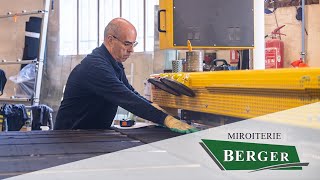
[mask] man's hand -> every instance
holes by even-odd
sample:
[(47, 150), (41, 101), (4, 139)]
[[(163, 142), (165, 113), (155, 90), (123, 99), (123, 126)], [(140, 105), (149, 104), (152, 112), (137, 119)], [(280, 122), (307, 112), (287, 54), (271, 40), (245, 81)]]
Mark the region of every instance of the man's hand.
[(161, 108), (158, 104), (152, 103), (152, 107), (153, 106), (159, 110), (167, 114), (168, 114), (165, 110)]
[(169, 115), (168, 115), (164, 121), (164, 125), (170, 129), (171, 130), (175, 132), (184, 133), (190, 133), (198, 131), (197, 129), (189, 125), (188, 124), (181, 121)]

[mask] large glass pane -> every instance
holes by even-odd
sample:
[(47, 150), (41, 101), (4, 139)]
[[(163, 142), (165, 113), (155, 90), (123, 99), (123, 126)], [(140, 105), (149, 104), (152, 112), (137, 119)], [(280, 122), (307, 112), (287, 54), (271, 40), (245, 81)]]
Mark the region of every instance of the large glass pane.
[(155, 18), (154, 20), (155, 14), (155, 5), (157, 5), (159, 4), (159, 0), (146, 0), (146, 51), (153, 51), (154, 49), (154, 38)]
[(60, 3), (60, 16), (59, 14), (60, 20), (60, 45), (59, 54), (62, 55), (73, 55), (77, 54), (77, 0), (61, 0)]
[(97, 0), (79, 0), (79, 54), (87, 54), (91, 52), (92, 50), (98, 46), (98, 11), (97, 13), (98, 5)]
[(144, 17), (143, 0), (122, 0), (122, 17), (128, 20), (134, 25), (137, 30), (137, 37), (136, 42), (137, 40), (139, 44), (134, 48), (135, 52), (143, 52), (144, 50)]
[(100, 0), (100, 4), (99, 19), (100, 19), (99, 26), (99, 40), (100, 44), (103, 42), (104, 38), (104, 30), (106, 26), (113, 18), (120, 17), (120, 0)]

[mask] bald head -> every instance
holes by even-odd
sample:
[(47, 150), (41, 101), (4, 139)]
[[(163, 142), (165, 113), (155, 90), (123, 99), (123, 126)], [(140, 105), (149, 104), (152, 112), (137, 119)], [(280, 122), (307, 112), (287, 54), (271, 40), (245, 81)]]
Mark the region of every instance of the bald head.
[(137, 44), (136, 40), (137, 34), (135, 27), (127, 20), (122, 18), (115, 18), (109, 22), (105, 29), (104, 36), (104, 45), (105, 45), (107, 49), (116, 61), (120, 62), (124, 62), (134, 51), (133, 47)]
[(116, 36), (117, 37), (122, 36), (123, 33), (127, 33), (125, 31), (129, 30), (130, 31), (134, 31), (136, 34), (136, 30), (134, 26), (127, 20), (123, 18), (116, 18), (112, 20), (111, 20), (106, 27), (104, 33), (104, 38), (108, 37), (110, 35)]

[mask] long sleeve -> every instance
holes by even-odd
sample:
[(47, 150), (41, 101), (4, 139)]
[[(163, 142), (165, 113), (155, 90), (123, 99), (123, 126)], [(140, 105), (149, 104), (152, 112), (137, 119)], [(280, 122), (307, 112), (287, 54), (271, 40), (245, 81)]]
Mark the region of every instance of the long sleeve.
[(126, 87), (136, 94), (138, 96), (148, 102), (150, 103), (152, 102), (148, 100), (137, 92), (132, 86), (133, 85), (130, 85), (126, 76), (123, 70), (123, 76), (122, 80)]
[(93, 58), (90, 63), (84, 64), (86, 74), (85, 83), (89, 91), (94, 91), (94, 93), (108, 101), (125, 109), (138, 116), (154, 122), (162, 124), (167, 114), (166, 114), (152, 106), (149, 101), (144, 98), (135, 91), (134, 90), (131, 85), (127, 84), (127, 87), (124, 82), (120, 81), (116, 74), (115, 70), (106, 62), (98, 58), (95, 59)]

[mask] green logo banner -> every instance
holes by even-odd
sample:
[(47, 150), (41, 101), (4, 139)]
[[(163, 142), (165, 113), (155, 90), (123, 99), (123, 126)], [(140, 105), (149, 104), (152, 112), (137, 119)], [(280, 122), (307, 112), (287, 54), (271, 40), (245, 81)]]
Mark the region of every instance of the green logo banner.
[(275, 170), (302, 170), (302, 166), (308, 166), (309, 163), (301, 163), (298, 156), (295, 146), (280, 145), (268, 144), (264, 144), (241, 142), (224, 141), (216, 140), (212, 140), (202, 139), (201, 145), (215, 162), (221, 170), (248, 170), (257, 171), (270, 169)]

